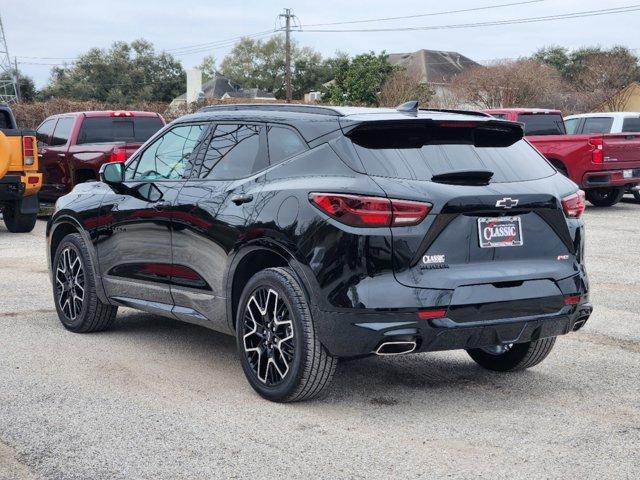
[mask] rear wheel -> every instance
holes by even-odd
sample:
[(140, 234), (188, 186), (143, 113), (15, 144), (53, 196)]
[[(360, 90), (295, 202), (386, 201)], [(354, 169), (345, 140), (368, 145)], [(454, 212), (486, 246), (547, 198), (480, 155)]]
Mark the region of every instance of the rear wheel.
[(250, 279), (244, 290), (239, 303), (236, 325), (237, 344), (241, 363), (247, 379), (256, 392), (268, 400), (280, 402), (290, 402), (310, 399), (320, 394), (329, 384), (336, 368), (337, 359), (329, 354), (317, 338), (313, 320), (305, 295), (293, 271), (288, 268), (270, 268), (259, 272)]
[(32, 231), (35, 226), (37, 218), (37, 213), (31, 214), (21, 214), (17, 205), (8, 205), (3, 212), (3, 217), (5, 225), (8, 231), (14, 233), (27, 233)]
[(55, 304), (59, 319), (65, 328), (73, 332), (84, 333), (100, 331), (109, 328), (113, 323), (116, 317), (117, 307), (101, 302), (96, 293), (96, 281), (93, 274), (91, 257), (82, 237), (78, 234), (69, 234), (63, 238), (56, 250), (53, 262), (53, 289)]
[(526, 369), (535, 366), (544, 360), (548, 355), (552, 349), (556, 341), (556, 337), (550, 337), (529, 342), (500, 346), (466, 350), (471, 358), (482, 367), (489, 370), (498, 371), (514, 371)]
[(599, 188), (587, 189), (585, 193), (587, 200), (595, 206), (602, 207), (608, 207), (616, 204), (624, 197), (624, 188), (620, 187), (609, 187), (605, 188)]
[(640, 191), (633, 191), (633, 195), (636, 200), (639, 201), (640, 201)]

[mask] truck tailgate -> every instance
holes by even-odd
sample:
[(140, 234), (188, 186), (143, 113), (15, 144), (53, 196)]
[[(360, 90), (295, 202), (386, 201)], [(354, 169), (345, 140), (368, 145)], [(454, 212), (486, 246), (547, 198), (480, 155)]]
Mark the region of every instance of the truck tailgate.
[(608, 134), (603, 136), (603, 157), (605, 168), (640, 168), (640, 134), (628, 133), (623, 133), (619, 134)]

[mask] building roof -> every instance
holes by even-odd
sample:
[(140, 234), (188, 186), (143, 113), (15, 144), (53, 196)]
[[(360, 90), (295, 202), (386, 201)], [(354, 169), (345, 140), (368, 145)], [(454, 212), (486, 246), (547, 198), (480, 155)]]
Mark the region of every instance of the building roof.
[(478, 63), (456, 52), (421, 49), (421, 50), (411, 53), (399, 53), (389, 54), (389, 62), (393, 65), (398, 65), (406, 68), (407, 72), (421, 82), (439, 84), (446, 84), (450, 83), (454, 76), (468, 69), (479, 66)]

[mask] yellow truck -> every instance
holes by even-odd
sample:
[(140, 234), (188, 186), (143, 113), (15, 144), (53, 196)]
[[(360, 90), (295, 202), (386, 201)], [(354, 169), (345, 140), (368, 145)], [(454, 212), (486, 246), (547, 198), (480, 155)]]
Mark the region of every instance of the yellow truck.
[(35, 225), (39, 208), (38, 193), (42, 185), (42, 174), (38, 172), (39, 167), (36, 136), (35, 131), (18, 129), (11, 109), (6, 105), (0, 103), (0, 207), (7, 230), (11, 232), (31, 232)]

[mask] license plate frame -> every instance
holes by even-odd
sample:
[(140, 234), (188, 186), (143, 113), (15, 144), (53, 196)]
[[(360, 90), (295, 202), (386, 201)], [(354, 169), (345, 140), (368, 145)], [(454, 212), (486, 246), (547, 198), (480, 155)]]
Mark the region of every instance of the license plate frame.
[[(506, 217), (481, 217), (477, 219), (479, 246), (482, 248), (520, 247), (524, 244), (522, 229), (522, 221), (520, 216), (510, 216)], [(486, 228), (498, 228), (500, 235), (494, 236), (490, 234), (497, 231), (487, 232)]]

